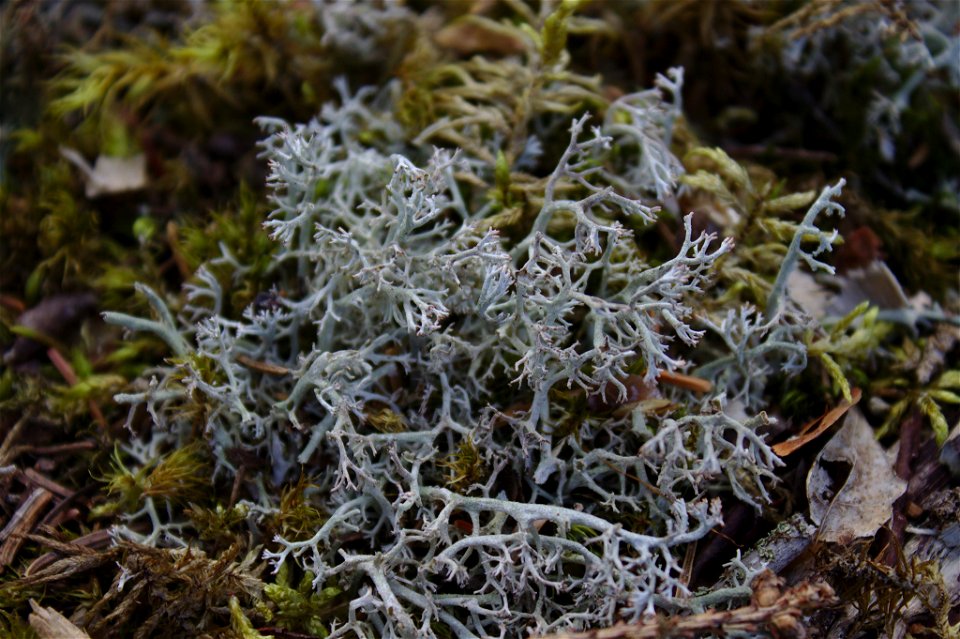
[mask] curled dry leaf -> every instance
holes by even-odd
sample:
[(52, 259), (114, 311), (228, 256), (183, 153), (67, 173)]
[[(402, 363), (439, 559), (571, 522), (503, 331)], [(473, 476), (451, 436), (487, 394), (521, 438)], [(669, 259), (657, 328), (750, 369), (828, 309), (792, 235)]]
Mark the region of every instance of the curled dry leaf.
[(797, 436), (786, 441), (776, 444), (772, 448), (777, 455), (784, 457), (791, 454), (819, 436), (843, 416), (850, 408), (858, 403), (862, 395), (860, 388), (853, 388), (851, 395), (851, 401), (844, 401), (821, 416), (804, 425)]
[[(59, 294), (47, 297), (34, 307), (21, 314), (16, 321), (16, 326), (25, 329), (29, 334), (41, 337), (60, 339), (62, 334), (68, 331), (80, 320), (96, 309), (97, 297), (89, 292)], [(43, 352), (46, 346), (26, 335), (19, 335), (12, 346), (3, 356), (3, 362), (9, 366), (27, 361)]]
[[(876, 440), (872, 429), (859, 409), (853, 408), (847, 414), (843, 428), (832, 438), (818, 456), (807, 478), (807, 491), (812, 522), (820, 526), (818, 534), (823, 541), (844, 543), (852, 539), (872, 536), (891, 517), (892, 503), (906, 491), (906, 482), (895, 475), (891, 461), (882, 447)], [(850, 469), (846, 480), (836, 487), (828, 471), (831, 462), (849, 465)]]

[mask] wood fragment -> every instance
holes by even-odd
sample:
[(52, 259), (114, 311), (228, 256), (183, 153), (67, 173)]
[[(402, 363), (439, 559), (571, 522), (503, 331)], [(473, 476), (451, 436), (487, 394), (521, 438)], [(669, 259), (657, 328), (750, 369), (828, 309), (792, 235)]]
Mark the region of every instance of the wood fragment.
[(659, 372), (658, 377), (658, 381), (696, 392), (701, 394), (710, 392), (713, 388), (713, 384), (708, 380), (701, 378), (664, 370)]
[(750, 158), (767, 156), (772, 158), (819, 163), (830, 163), (837, 162), (839, 158), (836, 154), (828, 151), (815, 150), (800, 148), (791, 148), (756, 144), (758, 145), (742, 145), (736, 146), (732, 145), (726, 148), (732, 157), (743, 157)]
[(475, 15), (471, 15), (460, 19), (442, 28), (434, 34), (433, 40), (439, 47), (451, 50), (461, 55), (470, 55), (483, 52), (507, 55), (522, 53), (525, 49), (525, 45), (515, 32), (490, 19)]
[[(610, 383), (606, 384), (602, 391), (595, 392), (587, 395), (587, 408), (594, 414), (609, 414), (624, 410), (627, 415), (640, 402), (651, 399), (661, 397), (655, 380), (646, 380), (642, 375), (628, 375), (617, 380), (625, 390), (623, 396), (620, 389), (616, 384)], [(571, 393), (570, 397), (580, 397), (583, 393), (583, 389), (576, 389)]]
[(915, 519), (924, 513), (924, 509), (920, 505), (913, 501), (909, 501), (906, 506), (905, 512), (908, 518)]
[(278, 627), (272, 626), (266, 626), (264, 627), (257, 628), (257, 631), (263, 635), (273, 636), (276, 639), (315, 639), (316, 635), (293, 631)]
[(43, 488), (36, 488), (20, 505), (10, 520), (0, 533), (0, 540), (2, 544), (0, 548), (0, 571), (11, 564), (20, 548), (26, 539), (26, 535), (31, 532), (54, 495), (50, 492)]
[(701, 613), (685, 616), (655, 615), (634, 624), (621, 623), (607, 628), (582, 632), (560, 633), (541, 637), (541, 639), (638, 639), (693, 638), (704, 634), (723, 635), (731, 633), (766, 633), (780, 637), (801, 637), (806, 635), (801, 618), (810, 611), (835, 605), (838, 601), (832, 588), (826, 583), (812, 583), (804, 582), (783, 591), (784, 581), (767, 570), (757, 576), (752, 585), (754, 593), (752, 604), (730, 610), (709, 609)]
[(247, 470), (247, 466), (242, 463), (239, 467), (233, 482), (231, 489), (230, 497), (228, 503), (228, 508), (232, 508), (237, 503), (239, 496)]
[(960, 328), (946, 323), (937, 324), (936, 332), (927, 339), (919, 362), (916, 368), (915, 373), (918, 383), (922, 385), (928, 384), (933, 378), (934, 374), (944, 367), (948, 355), (960, 340)]
[(93, 440), (83, 440), (79, 441), (45, 446), (35, 446), (29, 445), (17, 448), (21, 454), (25, 453), (40, 456), (50, 456), (90, 450), (95, 450), (101, 445)]
[(84, 509), (79, 508), (81, 497), (85, 497), (97, 491), (97, 485), (88, 485), (78, 490), (74, 491), (69, 495), (62, 499), (49, 510), (41, 522), (41, 526), (38, 529), (50, 528), (54, 530), (65, 521), (74, 519), (80, 516), (80, 513), (89, 508), (89, 502), (86, 504)]
[(45, 489), (53, 494), (63, 498), (69, 498), (73, 496), (75, 491), (69, 489), (31, 468), (28, 468), (19, 472), (18, 479), (26, 485)]
[(64, 502), (60, 502), (46, 514), (42, 521), (43, 524), (58, 527), (67, 522), (79, 519), (82, 512), (80, 508), (73, 506), (63, 507)]
[(35, 600), (31, 599), (30, 604), (33, 610), (29, 615), (28, 619), (31, 627), (42, 639), (90, 639), (89, 635), (70, 621), (59, 612), (50, 607), (45, 608), (39, 605)]
[(685, 554), (680, 579), (680, 583), (687, 587), (690, 585), (692, 578), (694, 563), (696, 556), (698, 543), (695, 539), (692, 543), (688, 544)]
[(47, 352), (48, 357), (54, 366), (70, 387), (76, 385), (80, 380), (72, 367), (57, 349), (50, 347)]
[(14, 448), (14, 444), (25, 426), (30, 419), (31, 415), (25, 412), (20, 418), (11, 428), (7, 433), (0, 448), (0, 466), (6, 465), (16, 457), (12, 453)]

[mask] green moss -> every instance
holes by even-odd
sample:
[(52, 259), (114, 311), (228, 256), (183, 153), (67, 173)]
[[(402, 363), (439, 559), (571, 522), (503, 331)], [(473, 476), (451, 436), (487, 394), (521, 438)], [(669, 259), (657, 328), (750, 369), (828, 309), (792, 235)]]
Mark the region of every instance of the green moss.
[(199, 441), (176, 449), (164, 456), (150, 461), (134, 471), (126, 466), (118, 449), (114, 450), (111, 470), (100, 480), (107, 484), (107, 491), (112, 500), (96, 508), (93, 515), (98, 517), (107, 516), (117, 512), (129, 512), (137, 509), (143, 498), (155, 498), (182, 503), (197, 499), (210, 484), (205, 446)]
[(490, 473), (478, 447), (470, 434), (459, 443), (457, 451), (443, 464), (450, 471), (446, 483), (451, 489), (460, 492), (466, 492), (473, 484), (482, 484)]
[(0, 611), (0, 635), (12, 639), (41, 639), (39, 634), (27, 623), (19, 617), (8, 610)]
[(273, 583), (264, 586), (264, 596), (273, 604), (276, 623), (279, 627), (296, 631), (306, 632), (319, 637), (327, 637), (329, 624), (336, 612), (341, 612), (344, 603), (343, 590), (335, 586), (328, 586), (320, 589), (314, 588), (314, 575), (308, 572), (304, 573), (296, 585), (291, 584), (291, 572), (287, 564), (282, 564)]

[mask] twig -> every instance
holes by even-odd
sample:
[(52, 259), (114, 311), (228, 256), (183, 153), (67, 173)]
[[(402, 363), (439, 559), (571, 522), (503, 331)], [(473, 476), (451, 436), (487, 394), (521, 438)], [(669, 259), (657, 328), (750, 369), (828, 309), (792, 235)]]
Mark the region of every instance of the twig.
[(231, 490), (230, 497), (228, 503), (228, 508), (232, 508), (237, 502), (242, 485), (246, 475), (247, 467), (245, 464), (241, 464), (238, 469)]
[(0, 531), (0, 541), (4, 542), (0, 548), (0, 570), (11, 564), (20, 548), (24, 542), (27, 534), (32, 530), (47, 505), (53, 498), (53, 494), (42, 488), (36, 488), (21, 504), (2, 531)]
[(3, 441), (2, 445), (0, 445), (0, 465), (5, 465), (11, 461), (15, 456), (10, 454), (14, 443), (29, 420), (31, 416), (29, 413), (24, 413), (18, 421), (11, 427)]
[(236, 357), (236, 361), (246, 367), (267, 374), (277, 376), (284, 376), (295, 372), (288, 368), (267, 362), (255, 360), (248, 356), (241, 354)]
[(810, 611), (836, 604), (837, 600), (831, 587), (824, 583), (811, 584), (805, 582), (783, 591), (784, 581), (766, 569), (753, 581), (753, 600), (750, 605), (730, 610), (708, 610), (702, 613), (684, 617), (659, 615), (635, 624), (620, 624), (607, 628), (582, 632), (553, 634), (540, 639), (665, 639), (671, 637), (686, 638), (708, 633), (721, 635), (736, 632), (756, 633), (764, 632), (781, 637), (797, 637), (803, 634), (802, 616)]
[(63, 499), (48, 511), (41, 523), (41, 527), (45, 526), (55, 528), (68, 519), (72, 519), (79, 515), (79, 509), (74, 507), (79, 501), (81, 497), (85, 497), (97, 491), (99, 487), (95, 484), (88, 484)]
[(27, 468), (19, 473), (18, 479), (26, 485), (44, 489), (62, 498), (68, 498), (74, 495), (75, 491), (67, 488), (31, 468)]
[(661, 370), (658, 374), (658, 381), (696, 392), (701, 394), (710, 392), (713, 388), (713, 384), (708, 380), (702, 378), (669, 371), (665, 370)]
[(108, 548), (112, 542), (111, 531), (107, 529), (102, 529), (87, 534), (68, 542), (63, 542), (48, 536), (29, 535), (28, 539), (44, 546), (52, 548), (52, 550), (37, 558), (28, 566), (24, 574), (25, 577), (32, 577), (58, 560), (64, 557), (79, 555), (94, 556), (99, 551)]
[(283, 628), (272, 626), (261, 627), (256, 630), (262, 635), (268, 635), (272, 636), (276, 639), (315, 639), (316, 635), (288, 630)]
[[(909, 482), (913, 475), (912, 462), (919, 446), (919, 438), (922, 421), (920, 413), (915, 409), (902, 421), (900, 431), (900, 444), (894, 468), (898, 477)], [(885, 547), (880, 556), (880, 561), (889, 566), (895, 566), (898, 558), (897, 548), (902, 548), (905, 541), (905, 531), (907, 522), (906, 511), (908, 504), (912, 502), (908, 490), (896, 500), (893, 505), (890, 526), (881, 531), (881, 536), (887, 536)]]
[(28, 454), (50, 456), (97, 449), (99, 445), (95, 440), (82, 440), (80, 441), (44, 446), (24, 445), (16, 448), (20, 454)]
[(637, 482), (652, 493), (662, 498), (667, 498), (671, 501), (675, 501), (675, 498), (665, 493), (654, 485), (633, 474), (619, 468), (607, 459), (601, 459), (602, 462), (614, 471), (623, 475), (624, 476)]

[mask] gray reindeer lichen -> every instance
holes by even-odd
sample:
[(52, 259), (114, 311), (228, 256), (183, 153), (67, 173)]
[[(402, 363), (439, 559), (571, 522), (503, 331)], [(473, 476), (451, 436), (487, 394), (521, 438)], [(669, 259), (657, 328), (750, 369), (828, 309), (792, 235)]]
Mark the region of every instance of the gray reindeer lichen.
[[(278, 242), (271, 273), (277, 283), (269, 304), (251, 304), (238, 320), (222, 316), (224, 287), (211, 270), (226, 263), (241, 277), (244, 267), (226, 250), (190, 284), (177, 330), (163, 301), (147, 290), (160, 322), (110, 315), (109, 321), (164, 336), (178, 358), (154, 372), (159, 381), (119, 400), (147, 404), (160, 436), (175, 440), (187, 427), (182, 405), (200, 400), (218, 473), (238, 473), (228, 451), (241, 449), (268, 460), (269, 473), (254, 480), (260, 500), (246, 504), (252, 517), (277, 507), (266, 486), (291, 480), (302, 470), (316, 478), (330, 516), (315, 533), (304, 539), (277, 538), (265, 555), (276, 567), (293, 560), (312, 573), (318, 589), (331, 581), (358, 588), (347, 615), (331, 631), (333, 637), (515, 636), (637, 619), (662, 604), (679, 605), (688, 595), (677, 554), (722, 521), (716, 492), (725, 487), (759, 509), (779, 461), (757, 431), (771, 421), (764, 413), (740, 422), (719, 410), (725, 399), (744, 391), (729, 382), (714, 403), (691, 398), (686, 416), (665, 416), (639, 406), (620, 413), (583, 410), (593, 396), (625, 403), (636, 380), (655, 388), (659, 372), (685, 369), (683, 350), (695, 348), (705, 332), (696, 328), (691, 300), (703, 293), (717, 261), (733, 250), (732, 240), (694, 233), (692, 216), (683, 217), (678, 252), (662, 262), (647, 257), (623, 222), (641, 226), (655, 223), (658, 203), (673, 197), (681, 164), (670, 152), (669, 138), (679, 107), (682, 73), (674, 71), (654, 89), (611, 104), (604, 126), (585, 131), (589, 116), (573, 118), (566, 147), (532, 199), (537, 209), (524, 236), (508, 241), (485, 222), (495, 211), (485, 189), (497, 169), (479, 156), (407, 144), (392, 114), (396, 87), (350, 93), (340, 85), (342, 101), (302, 126), (262, 118), (275, 210), (265, 225)], [(726, 338), (736, 357), (762, 358), (764, 346)], [(176, 523), (151, 522), (171, 534), (149, 539), (176, 543)], [(735, 330), (700, 317), (706, 329), (730, 336)], [(472, 470), (450, 479), (468, 449)], [(777, 342), (776, 327), (762, 323), (752, 327)], [(631, 152), (612, 153), (615, 140)]]

